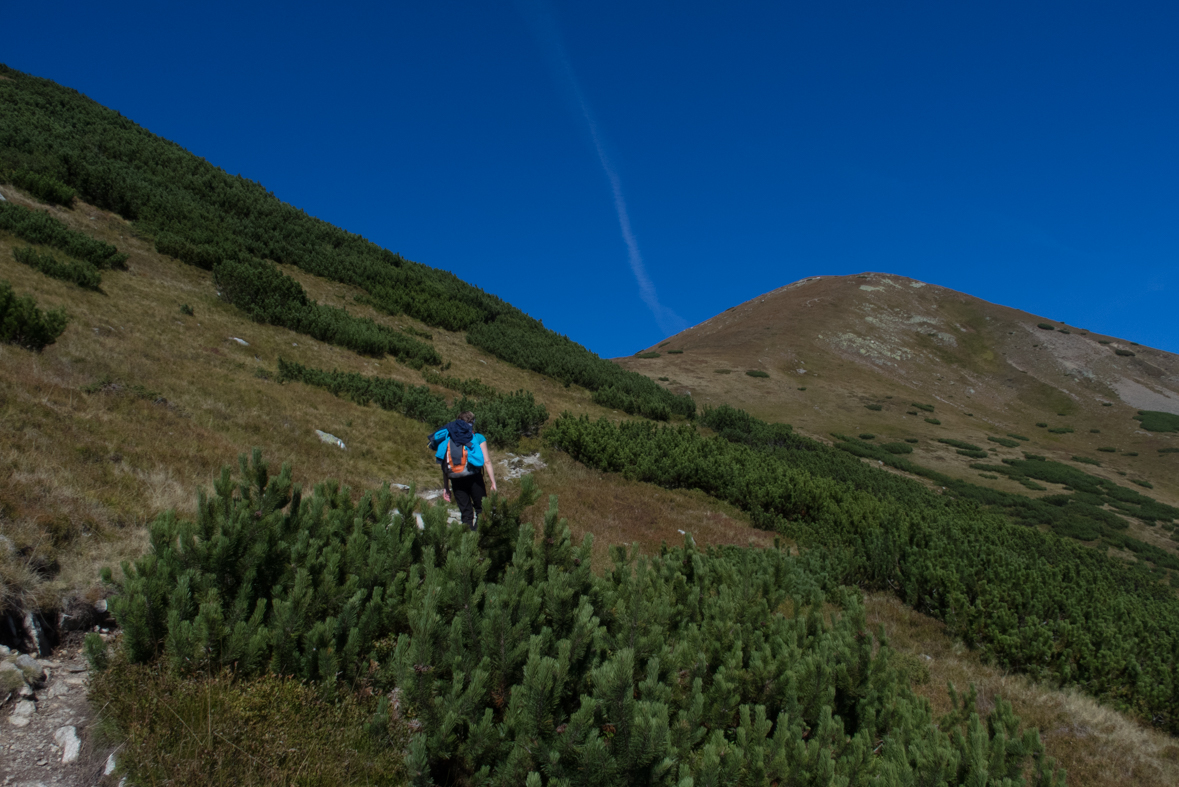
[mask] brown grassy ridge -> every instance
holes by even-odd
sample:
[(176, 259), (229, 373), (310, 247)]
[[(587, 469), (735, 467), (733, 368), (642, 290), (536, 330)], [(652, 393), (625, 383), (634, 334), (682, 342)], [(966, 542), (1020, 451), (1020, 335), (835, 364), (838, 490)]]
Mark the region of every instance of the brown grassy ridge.
[[(690, 391), (700, 404), (731, 404), (766, 420), (791, 423), (803, 434), (830, 441), (831, 432), (876, 434), (878, 441), (918, 438), (914, 461), (946, 474), (1022, 495), (1028, 491), (1009, 479), (984, 480), (969, 465), (974, 461), (936, 443), (937, 438), (954, 438), (997, 450), (996, 457), (1020, 455), (986, 440), (1013, 432), (1031, 438), (1022, 448), (1070, 464), (1074, 454), (1100, 460), (1102, 468), (1082, 464), (1082, 469), (1125, 485), (1133, 478), (1146, 479), (1155, 486), (1146, 493), (1165, 503), (1179, 506), (1179, 455), (1160, 455), (1157, 449), (1176, 445), (1177, 435), (1145, 433), (1133, 417), (1139, 409), (1179, 408), (1179, 356), (1075, 327), (901, 276), (871, 273), (808, 278), (753, 298), (631, 357), (616, 359), (622, 366), (659, 380), (675, 392)], [(1055, 435), (1035, 423), (1074, 427), (1075, 433)], [(1132, 347), (1135, 357), (1118, 357), (1113, 350)], [(912, 407), (914, 401), (935, 406), (932, 414)], [(744, 370), (766, 371), (768, 378), (748, 377)], [(1048, 321), (1058, 328), (1049, 332), (1036, 326)], [(1099, 447), (1117, 447), (1117, 453), (1098, 452)], [(1133, 534), (1150, 541), (1149, 530)], [(651, 352), (661, 353), (657, 358), (636, 357)]]

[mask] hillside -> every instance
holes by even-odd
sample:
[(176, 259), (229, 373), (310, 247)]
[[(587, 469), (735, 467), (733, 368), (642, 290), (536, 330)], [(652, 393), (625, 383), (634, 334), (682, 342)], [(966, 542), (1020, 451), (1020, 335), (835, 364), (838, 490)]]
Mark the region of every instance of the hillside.
[[(0, 95), (20, 110), (0, 118), (0, 278), (43, 308), (67, 311), (65, 330), (40, 352), (0, 343), (0, 421), (5, 431), (0, 478), (4, 643), (19, 646), (23, 611), (40, 611), (45, 630), (78, 659), (79, 625), (95, 600), (108, 600), (120, 635), (86, 639), (107, 736), (88, 742), (100, 760), (116, 747), (142, 782), (207, 783), (210, 769), (230, 781), (473, 783), (493, 773), (498, 784), (617, 784), (691, 778), (759, 783), (824, 774), (901, 780), (938, 771), (948, 783), (970, 783), (988, 770), (1044, 786), (1060, 783), (1027, 725), (1040, 726), (1046, 755), (1068, 766), (1074, 784), (1111, 784), (1128, 772), (1145, 784), (1174, 783), (1174, 739), (1139, 722), (1174, 731), (1179, 719), (1175, 688), (1155, 679), (1175, 663), (1173, 571), (1157, 560), (1108, 559), (1049, 532), (1034, 532), (955, 495), (939, 495), (850, 455), (732, 411), (696, 414), (696, 401), (730, 403), (779, 421), (745, 394), (759, 384), (782, 386), (781, 369), (728, 359), (723, 369), (767, 369), (769, 379), (698, 369), (699, 382), (654, 382), (597, 357), (496, 297), (314, 219), (60, 86), (6, 71)], [(449, 526), (446, 509), (382, 485), (438, 486), (424, 435), (462, 404), (496, 429), (497, 473), (512, 479), (476, 534)], [(861, 417), (927, 423), (892, 409), (888, 395), (933, 406), (945, 429), (958, 422), (945, 399), (878, 390), (867, 400), (850, 378), (847, 409), (828, 431), (891, 433)], [(67, 282), (29, 263), (49, 256), (90, 272)], [(651, 364), (713, 362), (686, 352), (624, 362), (653, 377)], [(947, 694), (944, 681), (978, 684), (978, 699)], [(1174, 525), (1133, 530), (1163, 545)], [(752, 457), (772, 484), (738, 471)], [(392, 765), (384, 773), (362, 764), (368, 753)], [(321, 441), (317, 429), (339, 437), (347, 448)], [(826, 433), (789, 413), (802, 432)], [(806, 373), (828, 381), (837, 366)], [(692, 450), (660, 450), (671, 440)]]
[[(1179, 503), (1179, 456), (1165, 452), (1179, 444), (1179, 432), (1146, 431), (1136, 417), (1141, 410), (1179, 414), (1179, 356), (988, 302), (944, 288), (888, 274), (807, 278), (743, 303), (618, 363), (661, 381), (672, 391), (690, 394), (704, 405), (728, 403), (771, 421), (791, 423), (799, 432), (831, 442), (832, 434), (873, 435), (876, 443), (910, 440), (914, 463), (978, 485), (1034, 497), (1060, 493), (1060, 483), (1034, 492), (1011, 478), (971, 467), (980, 461), (939, 440), (966, 442), (987, 450), (992, 461), (1031, 453), (1046, 456), (1117, 484), (1132, 483), (1154, 499), (1173, 506)], [(1172, 551), (1175, 543), (1152, 528), (1131, 522), (1134, 535)], [(745, 371), (767, 374), (751, 378)]]

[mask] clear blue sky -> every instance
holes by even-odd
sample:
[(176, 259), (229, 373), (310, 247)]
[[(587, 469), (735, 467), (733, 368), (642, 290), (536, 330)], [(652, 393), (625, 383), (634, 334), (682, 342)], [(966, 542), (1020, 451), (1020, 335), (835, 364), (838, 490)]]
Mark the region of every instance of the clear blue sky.
[(504, 298), (606, 357), (629, 354), (746, 299), (808, 275), (881, 271), (910, 276), (1079, 326), (1179, 353), (1179, 45), (1179, 4), (1172, 2), (860, 2), (688, 3), (452, 2), (6, 4), (0, 62), (69, 85), (229, 171), (259, 181), (287, 202), (421, 262), (446, 269)]

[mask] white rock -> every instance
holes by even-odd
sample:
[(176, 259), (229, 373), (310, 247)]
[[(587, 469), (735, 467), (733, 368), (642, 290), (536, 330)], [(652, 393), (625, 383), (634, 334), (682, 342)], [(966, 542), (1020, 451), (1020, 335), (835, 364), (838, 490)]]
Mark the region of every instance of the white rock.
[(404, 484), (394, 483), (390, 483), (391, 488), (402, 490), (409, 490), (410, 486)]
[(111, 753), (108, 757), (105, 764), (103, 773), (104, 777), (110, 775), (116, 769), (116, 761), (114, 753)]
[(334, 445), (345, 451), (346, 447), (343, 441), (339, 438), (335, 436), (317, 429), (316, 428), (315, 432), (321, 441), (327, 444)]
[(248, 342), (240, 338), (231, 336), (229, 339), (243, 346), (249, 346)]
[(77, 735), (75, 726), (67, 726), (58, 729), (54, 736), (54, 740), (62, 747), (62, 764), (70, 764), (77, 760), (80, 754), (81, 742)]

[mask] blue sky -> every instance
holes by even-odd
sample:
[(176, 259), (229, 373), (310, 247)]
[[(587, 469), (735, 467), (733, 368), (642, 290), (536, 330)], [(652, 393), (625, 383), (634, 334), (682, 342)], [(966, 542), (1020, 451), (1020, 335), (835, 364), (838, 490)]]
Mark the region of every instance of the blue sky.
[(1175, 313), (1179, 270), (1179, 4), (1070, 2), (574, 3), (537, 0), (466, 2), (432, 3), (235, 3), (5, 4), (0, 63), (69, 85), (227, 170), (261, 182), (280, 198), (422, 263), (444, 268), (502, 297), (606, 357), (630, 354), (747, 299), (805, 276), (880, 271), (914, 277), (1085, 328), (1179, 353)]

